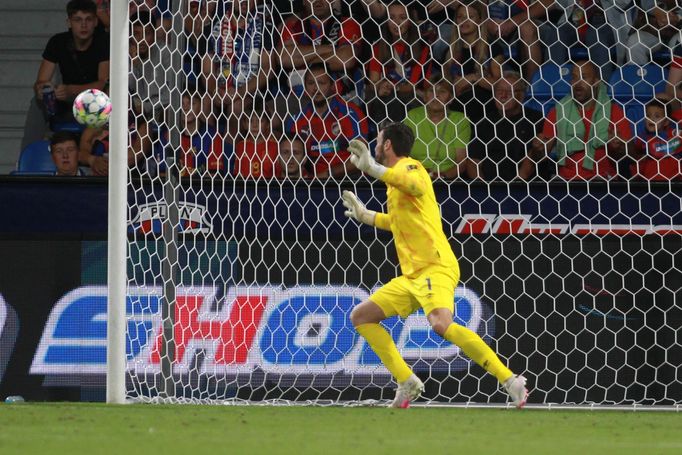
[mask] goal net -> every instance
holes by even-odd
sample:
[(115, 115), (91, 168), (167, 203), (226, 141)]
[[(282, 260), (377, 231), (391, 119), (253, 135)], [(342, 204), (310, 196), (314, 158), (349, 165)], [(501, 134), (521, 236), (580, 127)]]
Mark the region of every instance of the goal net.
[[(350, 168), (346, 150), (349, 139), (362, 138), (374, 148), (379, 128), (387, 121), (408, 123), (417, 136), (413, 153), (432, 174), (444, 228), (461, 266), (461, 281), (456, 291), (454, 321), (478, 333), (511, 369), (528, 377), (531, 403), (546, 405), (680, 405), (682, 401), (681, 338), (682, 230), (677, 82), (682, 71), (678, 61), (680, 11), (673, 2), (657, 2), (655, 13), (642, 2), (596, 2), (588, 9), (542, 1), (402, 2), (310, 0), (299, 2), (176, 0), (165, 2), (130, 2), (128, 91), (111, 98), (128, 100), (128, 165), (126, 188), (112, 188), (127, 199), (126, 263), (109, 264), (126, 270), (125, 355), (124, 373), (126, 398), (138, 400), (352, 403), (392, 399), (396, 384), (348, 319), (352, 308), (401, 272), (390, 234), (345, 218), (340, 200), (342, 190), (352, 190), (370, 209), (386, 211), (386, 186)], [(494, 379), (430, 329), (422, 311), (403, 319), (394, 317), (384, 323), (405, 359), (427, 386), (423, 398), (428, 403), (505, 404), (507, 398)]]

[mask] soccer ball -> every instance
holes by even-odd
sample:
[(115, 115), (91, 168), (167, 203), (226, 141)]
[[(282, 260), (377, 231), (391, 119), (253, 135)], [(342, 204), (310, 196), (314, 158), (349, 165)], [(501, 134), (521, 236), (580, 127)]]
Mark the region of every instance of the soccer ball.
[(102, 127), (108, 122), (112, 107), (110, 99), (105, 92), (95, 89), (89, 89), (80, 93), (76, 98), (73, 104), (73, 114), (78, 123), (90, 127)]

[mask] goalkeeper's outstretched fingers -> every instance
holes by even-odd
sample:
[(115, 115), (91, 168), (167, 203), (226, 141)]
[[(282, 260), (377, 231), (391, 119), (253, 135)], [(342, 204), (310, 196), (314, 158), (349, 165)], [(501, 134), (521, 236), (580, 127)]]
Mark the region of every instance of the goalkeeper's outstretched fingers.
[(343, 206), (347, 209), (344, 213), (345, 217), (353, 218), (365, 224), (374, 225), (374, 220), (377, 212), (366, 209), (365, 205), (359, 200), (353, 192), (344, 190), (342, 196)]
[(358, 139), (354, 139), (349, 142), (348, 149), (351, 155), (350, 158), (351, 163), (357, 167), (361, 171), (375, 178), (381, 178), (386, 171), (386, 168), (382, 165), (377, 163), (371, 154), (367, 145), (364, 141)]

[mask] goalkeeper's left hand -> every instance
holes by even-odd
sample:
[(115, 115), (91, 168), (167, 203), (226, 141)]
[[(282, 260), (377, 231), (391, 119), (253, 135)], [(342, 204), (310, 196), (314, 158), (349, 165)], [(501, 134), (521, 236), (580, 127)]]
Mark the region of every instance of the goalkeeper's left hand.
[(359, 200), (353, 192), (344, 190), (342, 196), (343, 205), (349, 210), (344, 211), (344, 215), (350, 218), (353, 218), (365, 224), (374, 225), (376, 214), (376, 212), (371, 210), (366, 209), (365, 205)]
[(350, 161), (360, 170), (375, 178), (381, 178), (387, 169), (382, 165), (377, 163), (372, 156), (367, 145), (362, 141), (358, 139), (354, 139), (349, 142), (348, 150), (351, 154)]

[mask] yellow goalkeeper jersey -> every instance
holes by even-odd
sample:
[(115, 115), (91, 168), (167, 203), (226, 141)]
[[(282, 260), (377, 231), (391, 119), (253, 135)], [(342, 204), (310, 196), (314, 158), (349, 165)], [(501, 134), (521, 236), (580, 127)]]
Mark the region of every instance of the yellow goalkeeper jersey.
[(393, 167), (388, 169), (381, 178), (387, 185), (387, 213), (378, 213), (375, 219), (375, 227), (392, 231), (402, 272), (406, 277), (411, 278), (418, 276), (420, 270), (433, 265), (439, 265), (449, 268), (458, 268), (457, 260), (444, 233), (439, 206), (436, 200), (431, 180), (427, 172), (420, 162), (408, 157), (403, 157)]

